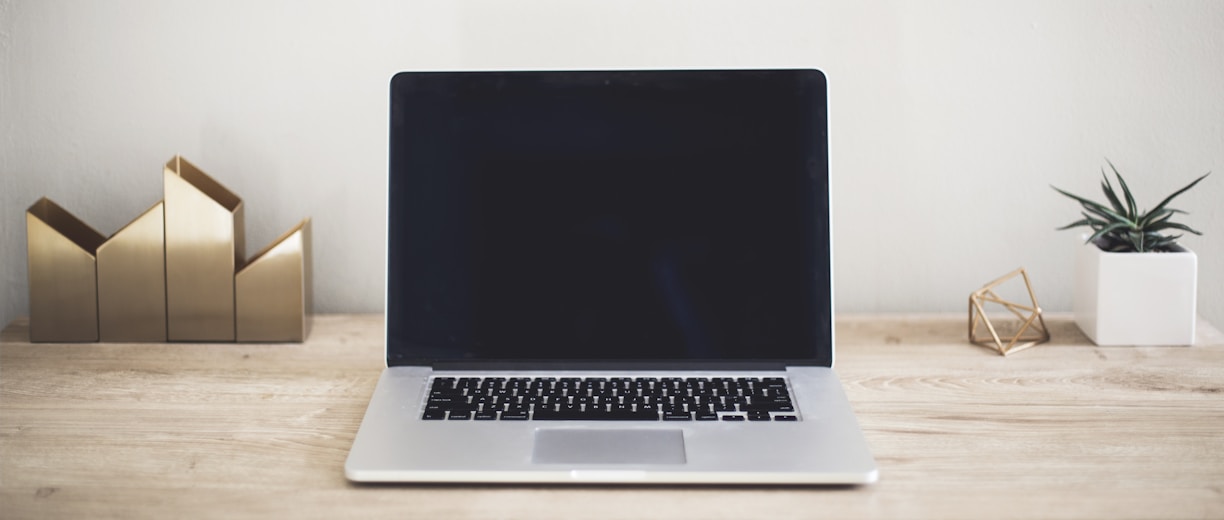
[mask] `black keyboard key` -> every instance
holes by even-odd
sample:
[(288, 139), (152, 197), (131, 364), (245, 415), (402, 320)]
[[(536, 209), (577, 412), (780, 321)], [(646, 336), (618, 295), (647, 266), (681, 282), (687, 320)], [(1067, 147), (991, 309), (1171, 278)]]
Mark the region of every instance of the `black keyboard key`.
[(445, 395), (441, 396), (431, 396), (428, 402), (431, 405), (437, 405), (445, 407), (448, 406), (452, 406), (462, 404), (467, 404), (467, 398), (460, 395)]
[(798, 417), (794, 415), (777, 415), (773, 417), (775, 421), (793, 422), (798, 421)]
[(442, 420), (446, 419), (446, 411), (439, 409), (427, 409), (424, 413), (422, 417), (423, 420)]
[(783, 403), (766, 402), (762, 403), (744, 404), (739, 405), (739, 411), (748, 412), (767, 412), (771, 411), (784, 412), (794, 412), (794, 407), (789, 402)]
[[(473, 413), (479, 409), (479, 406), (475, 404), (462, 403), (460, 404), (453, 404), (438, 407), (438, 408), (452, 412), (466, 412)], [(435, 406), (434, 402), (430, 404), (427, 409)]]
[(724, 421), (744, 421), (745, 417), (741, 415), (724, 415), (720, 418)]
[(606, 421), (629, 420), (659, 420), (658, 412), (654, 410), (640, 410), (636, 411), (614, 410), (609, 411), (601, 410), (592, 410), (588, 411), (572, 408), (555, 410), (543, 408), (533, 411), (532, 420), (583, 420)]
[(663, 420), (668, 421), (687, 421), (692, 420), (693, 417), (691, 413), (676, 411), (663, 413)]
[(448, 415), (448, 420), (470, 420), (474, 413), (470, 410), (451, 410)]
[(747, 418), (750, 421), (770, 421), (771, 419), (769, 412), (749, 412)]

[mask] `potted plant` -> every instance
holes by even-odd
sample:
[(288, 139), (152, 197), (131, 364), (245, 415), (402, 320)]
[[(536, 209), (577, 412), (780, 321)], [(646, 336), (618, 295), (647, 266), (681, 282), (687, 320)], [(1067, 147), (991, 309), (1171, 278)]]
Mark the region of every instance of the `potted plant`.
[(1165, 233), (1180, 231), (1201, 235), (1198, 231), (1172, 220), (1173, 216), (1187, 213), (1167, 206), (1171, 201), (1203, 180), (1209, 173), (1202, 176), (1170, 195), (1149, 211), (1140, 212), (1129, 188), (1113, 164), (1107, 160), (1121, 190), (1121, 197), (1102, 168), (1102, 188), (1108, 204), (1099, 203), (1051, 186), (1058, 192), (1079, 202), (1083, 209), (1083, 218), (1059, 229), (1063, 230), (1083, 226), (1093, 230), (1077, 254), (1073, 305), (1076, 323), (1089, 338), (1099, 345), (1190, 345), (1194, 342), (1196, 313), (1197, 260), (1195, 253), (1177, 244), (1181, 234), (1171, 235)]

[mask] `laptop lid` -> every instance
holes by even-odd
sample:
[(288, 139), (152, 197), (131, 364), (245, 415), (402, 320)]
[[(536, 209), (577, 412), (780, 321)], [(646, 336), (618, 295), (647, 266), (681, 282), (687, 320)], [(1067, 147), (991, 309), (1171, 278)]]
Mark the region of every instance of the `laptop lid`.
[(404, 72), (392, 79), (389, 172), (386, 332), (388, 366), (427, 365), (437, 368), (779, 368), (790, 365), (831, 366), (833, 354), (827, 143), (826, 83), (818, 70), (661, 71)]

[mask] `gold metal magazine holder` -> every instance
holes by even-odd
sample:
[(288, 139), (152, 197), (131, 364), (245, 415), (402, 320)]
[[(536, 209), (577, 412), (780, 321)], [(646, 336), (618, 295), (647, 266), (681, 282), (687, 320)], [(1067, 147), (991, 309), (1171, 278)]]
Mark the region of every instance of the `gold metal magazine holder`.
[(31, 342), (153, 342), (176, 341), (213, 342), (302, 342), (308, 333), (311, 310), (311, 255), (310, 222), (308, 217), (248, 261), (244, 256), (243, 205), (241, 199), (178, 155), (163, 166), (164, 198), (107, 239), (45, 196), (27, 210), (27, 223)]
[[(1003, 356), (1049, 341), (1050, 335), (1042, 316), (1042, 312), (1025, 269), (1020, 268), (991, 282), (971, 294), (969, 298), (969, 335), (971, 343), (995, 349)], [(1023, 280), (1031, 304), (1025, 304), (1006, 300), (997, 294), (996, 289), (1019, 275)], [(999, 306), (1007, 312), (992, 320), (986, 309), (993, 306)]]

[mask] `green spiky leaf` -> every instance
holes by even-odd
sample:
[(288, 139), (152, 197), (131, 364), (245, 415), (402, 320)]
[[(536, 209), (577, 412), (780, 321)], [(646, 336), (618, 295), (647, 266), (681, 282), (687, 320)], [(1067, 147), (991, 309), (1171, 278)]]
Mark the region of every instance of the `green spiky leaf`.
[(1116, 213), (1123, 213), (1126, 211), (1122, 204), (1119, 200), (1103, 169), (1102, 170), (1102, 174), (1103, 180), (1102, 185), (1102, 189), (1107, 198), (1114, 209)]
[(1086, 242), (1092, 242), (1105, 235), (1120, 230), (1129, 229), (1130, 226), (1126, 223), (1116, 222), (1108, 225), (1098, 230), (1092, 235), (1089, 238)]
[(1123, 178), (1111, 162), (1106, 159), (1106, 160), (1118, 181), (1125, 197), (1127, 210), (1125, 214), (1129, 219), (1134, 220), (1137, 213), (1137, 206), (1130, 190)]
[(1162, 209), (1175, 198), (1185, 192), (1192, 188), (1205, 178), (1211, 174), (1209, 172), (1201, 176), (1186, 186), (1175, 192), (1167, 197), (1151, 211), (1158, 211)]

